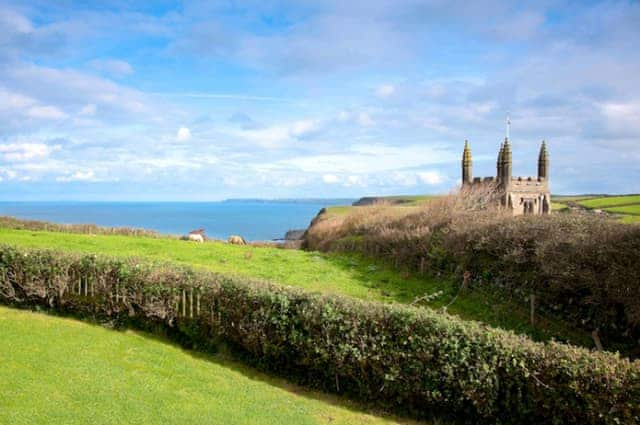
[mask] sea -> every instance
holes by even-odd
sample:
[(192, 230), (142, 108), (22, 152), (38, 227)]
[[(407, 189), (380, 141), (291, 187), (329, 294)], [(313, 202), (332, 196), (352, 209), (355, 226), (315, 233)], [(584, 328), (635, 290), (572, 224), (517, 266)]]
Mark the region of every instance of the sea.
[(349, 205), (355, 200), (349, 199), (294, 199), (290, 200), (229, 200), (217, 202), (8, 202), (4, 201), (0, 202), (0, 215), (35, 220), (69, 224), (95, 224), (100, 226), (141, 228), (154, 230), (164, 234), (183, 235), (194, 229), (204, 228), (208, 237), (218, 239), (226, 239), (231, 235), (239, 235), (250, 241), (269, 241), (282, 239), (288, 230), (305, 229), (321, 209), (328, 206)]

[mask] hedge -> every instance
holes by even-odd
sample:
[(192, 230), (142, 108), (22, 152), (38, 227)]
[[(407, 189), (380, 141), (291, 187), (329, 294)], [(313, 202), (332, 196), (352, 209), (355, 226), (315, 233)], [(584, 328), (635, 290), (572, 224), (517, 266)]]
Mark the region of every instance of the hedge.
[(378, 258), (402, 268), (422, 273), (470, 274), (471, 285), (491, 286), (503, 290), (520, 301), (535, 293), (537, 307), (589, 332), (597, 330), (606, 347), (622, 347), (629, 355), (640, 357), (640, 244), (640, 226), (625, 224), (592, 215), (554, 214), (547, 216), (506, 216), (504, 211), (466, 211), (454, 203), (461, 200), (453, 196), (432, 201), (414, 212), (402, 215), (390, 208), (365, 207), (338, 220), (326, 216), (317, 218), (307, 232), (305, 242), (308, 249), (331, 251), (355, 251), (371, 257)]
[(147, 327), (162, 327), (189, 339), (202, 348), (223, 342), (241, 351), (256, 362), (293, 379), (332, 392), (343, 393), (386, 409), (421, 417), (445, 415), (466, 423), (520, 423), (594, 424), (637, 423), (640, 419), (640, 362), (632, 362), (609, 353), (598, 353), (558, 343), (537, 343), (515, 334), (426, 309), (366, 302), (344, 297), (323, 295), (176, 266), (41, 250), (25, 250), (0, 245), (0, 303), (19, 306), (41, 306), (61, 312), (120, 322), (134, 322)]

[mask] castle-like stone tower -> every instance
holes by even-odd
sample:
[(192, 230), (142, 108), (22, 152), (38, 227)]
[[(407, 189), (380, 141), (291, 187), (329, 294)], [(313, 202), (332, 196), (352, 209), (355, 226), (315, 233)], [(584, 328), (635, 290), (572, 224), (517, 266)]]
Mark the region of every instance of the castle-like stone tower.
[(500, 148), (498, 155), (496, 177), (472, 178), (472, 158), (471, 151), (468, 141), (465, 141), (462, 162), (462, 185), (496, 184), (500, 194), (502, 204), (512, 211), (514, 215), (530, 214), (535, 215), (550, 214), (549, 169), (549, 157), (545, 141), (542, 142), (538, 159), (538, 177), (512, 177), (512, 152), (508, 137), (506, 137)]

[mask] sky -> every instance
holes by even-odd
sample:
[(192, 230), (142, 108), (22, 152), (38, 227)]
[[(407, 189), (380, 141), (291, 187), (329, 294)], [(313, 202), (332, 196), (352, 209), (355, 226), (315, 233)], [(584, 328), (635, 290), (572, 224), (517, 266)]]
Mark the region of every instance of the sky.
[(468, 138), (474, 157), (474, 176), (494, 176), (497, 152), (505, 134), (505, 116), (510, 115), (514, 175), (535, 176), (540, 142), (546, 140), (550, 155), (551, 193), (640, 193), (640, 3), (633, 1), (433, 1), (403, 0), (135, 2), (117, 1), (0, 1), (0, 200), (209, 201), (231, 198), (330, 198), (393, 194), (445, 193), (459, 185), (463, 141)]

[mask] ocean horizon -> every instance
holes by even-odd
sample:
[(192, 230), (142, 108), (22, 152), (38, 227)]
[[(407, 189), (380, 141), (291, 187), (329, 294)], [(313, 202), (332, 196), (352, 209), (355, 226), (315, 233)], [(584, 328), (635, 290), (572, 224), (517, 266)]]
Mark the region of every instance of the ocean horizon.
[(160, 201), (156, 202), (96, 201), (0, 201), (0, 215), (32, 220), (44, 221), (63, 224), (93, 224), (109, 227), (131, 227), (148, 229), (171, 235), (183, 235), (194, 229), (204, 228), (207, 236), (216, 239), (226, 239), (231, 235), (240, 235), (251, 241), (268, 241), (282, 239), (287, 231), (306, 228), (319, 211), (324, 207), (342, 205), (350, 205), (355, 199), (230, 199), (216, 202), (179, 201), (175, 202)]

